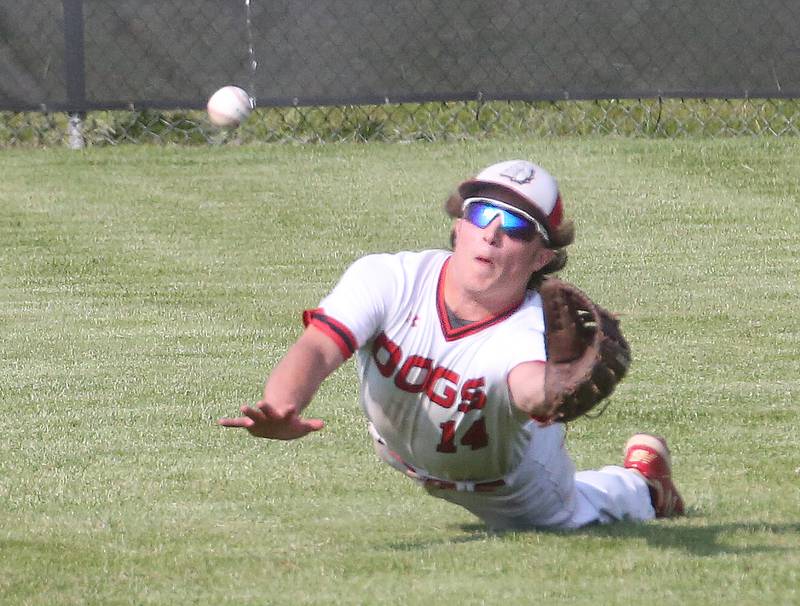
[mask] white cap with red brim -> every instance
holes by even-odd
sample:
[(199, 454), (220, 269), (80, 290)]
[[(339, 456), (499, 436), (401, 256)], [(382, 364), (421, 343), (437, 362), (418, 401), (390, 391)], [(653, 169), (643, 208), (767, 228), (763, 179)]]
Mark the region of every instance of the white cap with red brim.
[(525, 160), (511, 160), (489, 166), (473, 178), (462, 183), (457, 189), (462, 199), (479, 196), (501, 198), (501, 201), (532, 215), (552, 233), (561, 223), (563, 218), (563, 207), (557, 183), (552, 175), (539, 166)]

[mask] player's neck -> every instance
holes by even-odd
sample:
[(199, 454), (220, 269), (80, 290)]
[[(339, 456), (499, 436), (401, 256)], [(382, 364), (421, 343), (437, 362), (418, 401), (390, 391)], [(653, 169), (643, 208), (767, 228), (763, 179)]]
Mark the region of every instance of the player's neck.
[(465, 321), (476, 322), (497, 316), (522, 300), (525, 295), (524, 290), (518, 293), (494, 292), (484, 290), (472, 291), (464, 285), (460, 284), (457, 279), (450, 276), (446, 276), (443, 293), (445, 305), (455, 315)]

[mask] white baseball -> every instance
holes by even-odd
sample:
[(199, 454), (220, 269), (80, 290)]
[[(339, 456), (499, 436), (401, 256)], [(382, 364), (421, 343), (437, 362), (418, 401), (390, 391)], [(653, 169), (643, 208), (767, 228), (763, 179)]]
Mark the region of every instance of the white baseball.
[(247, 92), (240, 87), (229, 85), (218, 89), (208, 100), (207, 109), (209, 120), (215, 125), (221, 127), (236, 127), (247, 118), (252, 110), (251, 100)]

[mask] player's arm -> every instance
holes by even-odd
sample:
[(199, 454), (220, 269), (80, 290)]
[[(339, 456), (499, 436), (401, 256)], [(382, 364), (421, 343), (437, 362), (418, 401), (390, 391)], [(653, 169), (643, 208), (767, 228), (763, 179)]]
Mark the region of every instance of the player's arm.
[(513, 403), (516, 408), (527, 415), (533, 417), (543, 417), (547, 415), (547, 408), (545, 404), (545, 373), (546, 365), (544, 361), (531, 361), (521, 363), (514, 367), (507, 376), (507, 381)]
[(345, 358), (337, 344), (314, 326), (309, 326), (273, 370), (265, 385), (262, 399), (253, 406), (244, 405), (240, 408), (241, 416), (234, 418), (223, 418), (218, 421), (221, 426), (245, 428), (252, 436), (285, 440), (300, 438), (311, 432), (321, 430), (324, 424), (320, 419), (307, 419), (300, 416), (326, 377), (332, 373), (343, 363)]

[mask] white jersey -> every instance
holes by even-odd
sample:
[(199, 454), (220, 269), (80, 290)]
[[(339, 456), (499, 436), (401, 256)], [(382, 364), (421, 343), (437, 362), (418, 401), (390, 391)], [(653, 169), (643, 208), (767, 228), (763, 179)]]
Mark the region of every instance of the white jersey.
[(303, 320), (329, 334), (346, 357), (356, 353), (361, 386), (360, 397), (365, 414), (388, 448), (414, 470), (428, 476), (455, 481), (476, 481), (502, 478), (518, 464), (534, 434), (534, 422), (512, 404), (507, 381), (508, 373), (521, 362), (546, 360), (543, 315), (539, 294), (532, 291), (496, 317), (458, 327), (451, 325), (442, 293), (450, 253), (444, 250), (368, 255), (354, 262), (318, 309), (306, 311)]

